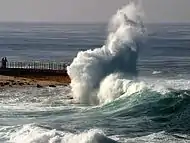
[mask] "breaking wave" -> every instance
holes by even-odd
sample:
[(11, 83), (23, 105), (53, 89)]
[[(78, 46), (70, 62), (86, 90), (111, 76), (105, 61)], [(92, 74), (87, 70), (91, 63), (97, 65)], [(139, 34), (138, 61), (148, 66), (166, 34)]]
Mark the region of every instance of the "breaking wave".
[(28, 124), (23, 126), (13, 133), (11, 134), (10, 138), (10, 142), (19, 143), (74, 143), (78, 142), (83, 143), (115, 143), (117, 142), (107, 137), (106, 136), (101, 130), (97, 129), (91, 129), (91, 130), (76, 134), (67, 132), (56, 131), (55, 129), (49, 130), (51, 129), (47, 129), (44, 127), (39, 127), (38, 125), (34, 124)]
[(100, 104), (105, 103), (111, 101), (116, 98), (127, 92), (132, 93), (140, 91), (142, 88), (142, 83), (135, 82), (135, 77), (137, 74), (136, 66), (141, 40), (144, 33), (144, 28), (142, 20), (142, 13), (139, 5), (132, 2), (128, 4), (128, 5), (117, 11), (117, 13), (113, 16), (109, 25), (109, 33), (105, 45), (100, 48), (97, 48), (93, 50), (88, 50), (83, 52), (79, 52), (77, 56), (69, 67), (67, 67), (68, 73), (71, 78), (71, 84), (73, 95), (75, 100), (80, 103), (91, 104)]

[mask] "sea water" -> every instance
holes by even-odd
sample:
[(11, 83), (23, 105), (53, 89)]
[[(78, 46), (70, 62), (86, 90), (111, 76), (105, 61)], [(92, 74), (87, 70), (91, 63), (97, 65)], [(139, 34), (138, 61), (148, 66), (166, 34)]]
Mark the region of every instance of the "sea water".
[[(189, 56), (190, 52), (190, 24), (164, 23), (166, 24), (149, 24), (143, 23), (143, 17), (138, 7), (134, 4), (130, 4), (117, 12), (110, 21), (110, 24), (73, 24), (29, 23), (0, 23), (0, 56), (7, 56), (9, 61), (32, 61), (30, 60), (65, 62), (69, 62), (68, 72), (72, 80), (71, 85), (65, 86), (59, 86), (55, 88), (50, 87), (46, 87), (38, 89), (36, 87), (0, 89), (0, 142), (27, 143), (113, 143), (117, 142), (136, 143), (160, 143), (164, 142), (169, 143), (179, 143), (190, 142), (190, 125), (189, 121), (190, 115), (190, 60)], [(138, 59), (128, 62), (131, 57), (131, 53), (138, 53)], [(71, 95), (75, 98), (73, 100), (69, 99)], [(137, 64), (134, 69), (134, 61), (135, 60)]]

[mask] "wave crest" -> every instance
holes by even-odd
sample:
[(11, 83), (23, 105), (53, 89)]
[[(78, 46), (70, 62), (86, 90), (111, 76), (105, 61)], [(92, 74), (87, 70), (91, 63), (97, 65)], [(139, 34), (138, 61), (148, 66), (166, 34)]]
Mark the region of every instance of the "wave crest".
[[(126, 80), (125, 84), (131, 82), (127, 80), (132, 80), (133, 76), (137, 76), (136, 64), (137, 60), (140, 41), (141, 37), (143, 34), (143, 27), (141, 17), (141, 12), (138, 6), (134, 3), (130, 3), (130, 4), (126, 6), (119, 10), (113, 17), (109, 25), (109, 34), (107, 40), (105, 44), (102, 48), (97, 48), (93, 50), (88, 50), (84, 52), (79, 52), (77, 56), (73, 61), (71, 65), (67, 69), (68, 73), (71, 78), (71, 84), (73, 95), (77, 102), (91, 104), (99, 104), (108, 101), (106, 97), (109, 92), (110, 88), (106, 88), (103, 86), (111, 87), (112, 85), (116, 85), (115, 81), (110, 78), (110, 75), (116, 73), (117, 75), (121, 74), (119, 73), (127, 75), (127, 78), (121, 80)], [(120, 96), (119, 92), (125, 92), (125, 90), (121, 91), (115, 91), (116, 94), (112, 94), (112, 91), (109, 96), (109, 100), (112, 100)], [(107, 93), (106, 95), (100, 93)], [(104, 84), (106, 81), (106, 85)]]
[(78, 142), (83, 143), (117, 143), (117, 142), (105, 136), (102, 130), (97, 129), (92, 129), (78, 134), (68, 133), (57, 131), (55, 129), (51, 130), (46, 129), (41, 127), (39, 127), (34, 124), (29, 124), (25, 125), (20, 129), (16, 132), (11, 135), (10, 141), (16, 143), (57, 143), (74, 143)]

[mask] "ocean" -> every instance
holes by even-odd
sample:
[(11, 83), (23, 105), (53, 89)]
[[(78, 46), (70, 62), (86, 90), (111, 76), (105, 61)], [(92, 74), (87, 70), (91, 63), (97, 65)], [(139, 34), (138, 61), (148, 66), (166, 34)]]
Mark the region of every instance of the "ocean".
[[(121, 31), (113, 29), (109, 31), (107, 24), (75, 24), (29, 23), (0, 23), (0, 57), (6, 56), (9, 61), (47, 61), (66, 62), (71, 64), (68, 68), (72, 81), (71, 85), (65, 86), (59, 86), (55, 88), (48, 87), (40, 88), (33, 87), (0, 89), (0, 142), (23, 143), (113, 143), (121, 142), (126, 143), (186, 143), (190, 142), (190, 72), (190, 24), (172, 23), (165, 23), (143, 24), (146, 29), (146, 34), (139, 38), (143, 41), (136, 45), (137, 41), (133, 31), (137, 32), (132, 24), (128, 24), (120, 25)], [(137, 60), (135, 78), (132, 77), (133, 70), (125, 70), (129, 67), (124, 58), (130, 57), (130, 52), (125, 50), (135, 46), (134, 45), (138, 46), (138, 52), (139, 56)], [(74, 96), (74, 101), (68, 97)], [(122, 39), (118, 44), (117, 39)], [(113, 33), (108, 38), (109, 33)], [(125, 49), (120, 52), (121, 48)]]

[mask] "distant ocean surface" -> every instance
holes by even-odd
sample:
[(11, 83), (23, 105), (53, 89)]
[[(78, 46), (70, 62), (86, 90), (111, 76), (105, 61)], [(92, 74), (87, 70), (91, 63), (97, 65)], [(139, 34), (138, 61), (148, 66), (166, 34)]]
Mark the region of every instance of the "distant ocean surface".
[[(0, 23), (0, 57), (8, 56), (7, 57), (9, 61), (41, 61), (72, 62), (73, 58), (76, 56), (79, 51), (84, 51), (88, 49), (93, 49), (101, 47), (104, 44), (107, 37), (107, 24), (64, 24), (32, 23)], [(145, 39), (143, 47), (140, 48), (140, 57), (138, 62), (140, 70), (140, 72), (161, 71), (167, 74), (174, 76), (185, 76), (189, 74), (190, 65), (189, 67), (190, 60), (189, 53), (190, 47), (190, 24), (145, 24), (148, 31), (148, 37)]]
[(11, 60), (20, 61), (24, 61), (28, 60), (30, 61), (34, 60), (45, 61), (71, 61), (76, 55), (80, 50), (86, 50), (90, 48), (93, 49), (101, 46), (104, 42), (106, 38), (106, 33), (107, 29), (106, 28), (107, 24), (54, 24), (40, 23), (42, 24), (34, 23), (0, 23), (0, 56), (7, 56)]
[[(95, 106), (74, 104), (67, 98), (71, 94), (71, 90), (70, 86), (53, 88), (47, 87), (40, 89), (34, 87), (18, 89), (13, 88), (7, 89), (0, 89), (0, 142), (31, 143), (112, 143), (116, 142), (139, 143), (155, 142), (156, 143), (179, 143), (190, 142), (190, 40), (190, 24), (145, 24), (147, 34), (140, 48), (137, 65), (138, 73), (138, 79), (146, 84), (149, 88), (133, 95), (117, 99), (107, 104)], [(59, 24), (37, 23), (0, 23), (0, 57), (6, 56), (9, 61), (51, 61), (71, 63), (73, 59), (79, 51), (98, 48), (103, 46), (107, 38), (107, 24)]]

